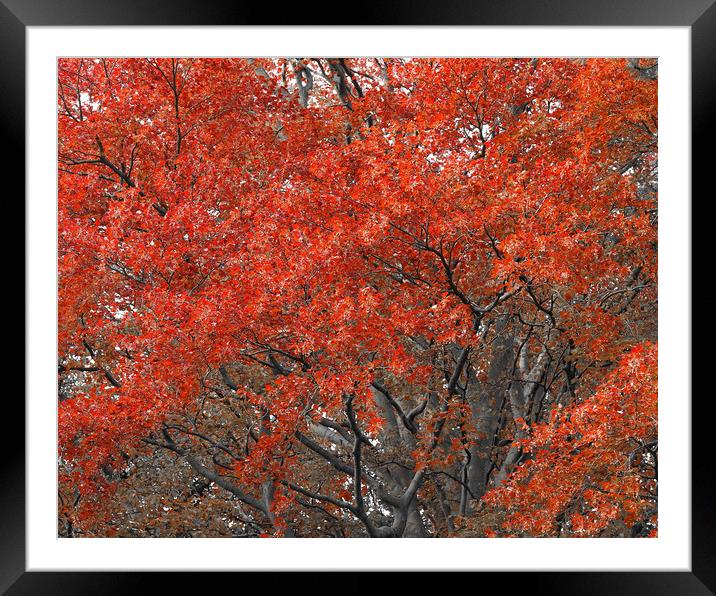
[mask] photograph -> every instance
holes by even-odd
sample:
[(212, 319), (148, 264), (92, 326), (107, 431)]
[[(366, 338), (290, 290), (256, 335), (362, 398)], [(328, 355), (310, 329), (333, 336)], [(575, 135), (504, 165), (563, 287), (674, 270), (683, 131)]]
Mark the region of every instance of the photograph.
[(659, 536), (658, 311), (659, 285), (659, 57), (386, 57), (57, 56), (56, 60), (57, 260), (57, 538), (642, 538), (656, 543)]

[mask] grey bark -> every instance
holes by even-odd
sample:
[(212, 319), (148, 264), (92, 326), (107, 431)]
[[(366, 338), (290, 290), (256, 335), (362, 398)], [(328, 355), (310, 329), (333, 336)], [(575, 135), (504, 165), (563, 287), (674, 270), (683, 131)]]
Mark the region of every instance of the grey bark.
[(493, 343), (486, 382), (481, 383), (476, 380), (469, 385), (467, 396), (472, 412), (472, 421), (477, 432), (478, 440), (470, 450), (470, 459), (467, 470), (467, 485), (475, 498), (480, 498), (486, 490), (489, 473), (492, 467), (491, 451), (500, 420), (500, 413), (504, 397), (504, 384), (514, 361), (513, 337), (507, 333), (508, 318), (504, 316), (497, 320), (496, 325), (497, 338)]

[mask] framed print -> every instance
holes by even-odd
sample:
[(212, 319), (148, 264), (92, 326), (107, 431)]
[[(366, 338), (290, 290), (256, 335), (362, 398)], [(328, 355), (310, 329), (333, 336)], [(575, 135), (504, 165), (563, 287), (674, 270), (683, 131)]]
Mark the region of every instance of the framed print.
[[(294, 586), (297, 572), (360, 573), (354, 580), (369, 583), (378, 571), (506, 572), (515, 589), (543, 588), (551, 592), (709, 594), (716, 590), (707, 405), (691, 391), (691, 183), (707, 177), (709, 151), (691, 150), (705, 132), (713, 96), (714, 9), (708, 0), (681, 5), (632, 1), (608, 7), (582, 3), (456, 3), (383, 7), (379, 14), (321, 24), (319, 6), (289, 18), (261, 7), (159, 2), (140, 8), (80, 2), (27, 4), (2, 0), (3, 124), (8, 147), (24, 147), (27, 242), (25, 443), (15, 441), (4, 472), (2, 588), (10, 593), (122, 593), (155, 585), (202, 589), (207, 576), (175, 572), (284, 572), (276, 580)], [(6, 171), (21, 172), (22, 151), (17, 149)], [(21, 419), (18, 400), (8, 402), (9, 421)]]

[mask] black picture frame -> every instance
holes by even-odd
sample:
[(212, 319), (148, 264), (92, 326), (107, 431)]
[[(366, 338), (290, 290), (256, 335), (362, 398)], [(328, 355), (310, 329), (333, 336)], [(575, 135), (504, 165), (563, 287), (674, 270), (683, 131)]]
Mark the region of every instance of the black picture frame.
[[(613, 26), (687, 26), (691, 27), (692, 89), (692, 162), (693, 196), (702, 187), (705, 195), (713, 167), (709, 125), (716, 96), (716, 7), (711, 0), (603, 0), (599, 3), (586, 0), (442, 0), (438, 3), (425, 0), (398, 1), (373, 5), (313, 3), (288, 10), (267, 3), (219, 1), (159, 0), (0, 0), (0, 71), (3, 81), (0, 91), (0, 119), (4, 147), (10, 149), (4, 160), (5, 184), (17, 184), (16, 197), (24, 191), (23, 172), (25, 156), (25, 40), (27, 26), (178, 25), (312, 25), (349, 23), (354, 25)], [(716, 594), (716, 537), (711, 436), (712, 417), (707, 414), (712, 396), (694, 393), (692, 404), (692, 572), (564, 572), (512, 573), (510, 578), (494, 577), (509, 592), (526, 590), (562, 594)], [(0, 498), (0, 592), (11, 594), (121, 594), (150, 591), (186, 593), (204, 589), (217, 578), (196, 573), (58, 572), (25, 572), (25, 446), (22, 429), (18, 438), (5, 441)], [(21, 428), (25, 413), (22, 401), (7, 394), (3, 409), (7, 426)], [(277, 574), (274, 589), (295, 588), (307, 579), (292, 573)], [(353, 592), (363, 591), (373, 584), (367, 575), (337, 580)], [(404, 589), (423, 581), (417, 573), (399, 579)], [(25, 363), (26, 375), (31, 374), (31, 353)], [(488, 578), (480, 578), (475, 590)]]

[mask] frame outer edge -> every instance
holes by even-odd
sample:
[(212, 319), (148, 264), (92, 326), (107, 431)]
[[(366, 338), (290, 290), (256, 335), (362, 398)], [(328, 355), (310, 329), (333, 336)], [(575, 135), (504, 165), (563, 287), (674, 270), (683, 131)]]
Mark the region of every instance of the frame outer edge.
[[(0, 70), (3, 80), (0, 89), (0, 133), (6, 150), (3, 161), (4, 182), (10, 186), (4, 191), (7, 209), (17, 209), (20, 213), (6, 213), (6, 221), (16, 221), (21, 217), (26, 224), (24, 209), (25, 113), (24, 105), (25, 93), (25, 25), (0, 2)], [(6, 424), (3, 434), (10, 432), (3, 442), (2, 490), (0, 490), (0, 593), (25, 571), (25, 429), (24, 395), (16, 386), (24, 382), (24, 375), (11, 373), (4, 400), (2, 413)], [(22, 292), (23, 299), (22, 308), (26, 322), (25, 301), (25, 276), (23, 270), (15, 270), (14, 280), (23, 279)], [(18, 259), (10, 258), (8, 263), (19, 269), (22, 265)], [(19, 292), (16, 284), (12, 295), (16, 296)], [(12, 241), (16, 248), (20, 242)], [(26, 348), (23, 340), (23, 357)], [(12, 436), (15, 429), (19, 432)]]
[[(692, 218), (692, 261), (693, 259), (693, 239), (709, 239), (713, 237), (712, 229), (706, 229), (700, 234), (693, 232), (693, 212), (698, 195), (702, 210), (713, 196), (713, 123), (716, 98), (716, 2), (712, 4), (693, 24), (691, 31), (692, 57), (692, 196), (691, 200)], [(692, 571), (712, 592), (716, 594), (716, 520), (715, 507), (716, 501), (713, 488), (716, 484), (713, 459), (713, 397), (710, 391), (695, 391), (691, 390), (692, 411), (692, 521)], [(692, 337), (692, 384), (695, 357), (700, 362), (699, 371), (709, 370), (709, 350), (695, 350)], [(709, 255), (713, 250), (712, 246), (702, 246), (698, 253)], [(711, 219), (702, 217), (695, 220), (711, 228)], [(693, 293), (693, 267), (692, 263), (692, 296), (698, 296), (702, 301), (706, 296), (702, 293)], [(713, 263), (707, 269), (713, 269)]]
[[(716, 6), (712, 0), (690, 0), (679, 4), (668, 1), (648, 2), (633, 0), (612, 11), (617, 4), (611, 2), (595, 11), (594, 4), (579, 6), (576, 11), (557, 10), (565, 5), (534, 1), (530, 6), (520, 1), (483, 10), (477, 1), (470, 10), (465, 3), (450, 2), (438, 11), (421, 1), (404, 11), (398, 7), (386, 7), (382, 16), (383, 24), (426, 24), (425, 20), (438, 24), (486, 24), (628, 25), (692, 25), (692, 155), (693, 187), (705, 189), (712, 163), (708, 124), (712, 120), (716, 81), (713, 65), (716, 54)], [(1, 0), (0, 6), (0, 70), (3, 74), (3, 91), (0, 95), (0, 129), (10, 151), (5, 163), (7, 173), (23, 171), (25, 107), (25, 25), (152, 24), (192, 24), (265, 22), (267, 16), (242, 5), (233, 10), (225, 4), (215, 2), (200, 16), (196, 4), (180, 0), (171, 3), (173, 11), (165, 12), (170, 3), (159, 0), (141, 10), (134, 0), (121, 10), (112, 9), (107, 1), (88, 2), (80, 0), (58, 3), (43, 0), (25, 4), (18, 0)], [(619, 593), (638, 593), (651, 588), (650, 594), (713, 594), (716, 587), (716, 534), (712, 487), (715, 474), (709, 460), (712, 417), (693, 416), (693, 478), (700, 478), (692, 493), (692, 537), (692, 573), (562, 573), (518, 574), (540, 594), (539, 586), (563, 593), (571, 586), (576, 588), (578, 579), (584, 594), (599, 594), (604, 588)], [(92, 593), (103, 586), (102, 593), (126, 593), (127, 588), (165, 586), (170, 574), (152, 573), (156, 583), (143, 573), (25, 573), (25, 461), (23, 428), (20, 440), (6, 443), (8, 451), (3, 472), (3, 485), (10, 488), (0, 492), (0, 594), (55, 594), (80, 590)], [(5, 401), (9, 420), (24, 420), (24, 410), (17, 399)], [(190, 585), (201, 586), (205, 580), (197, 574), (181, 574)], [(422, 7), (428, 17), (414, 17)], [(24, 194), (24, 176), (18, 190)], [(704, 402), (698, 401), (700, 413)], [(239, 12), (247, 16), (236, 19)], [(287, 581), (291, 574), (282, 574)]]

